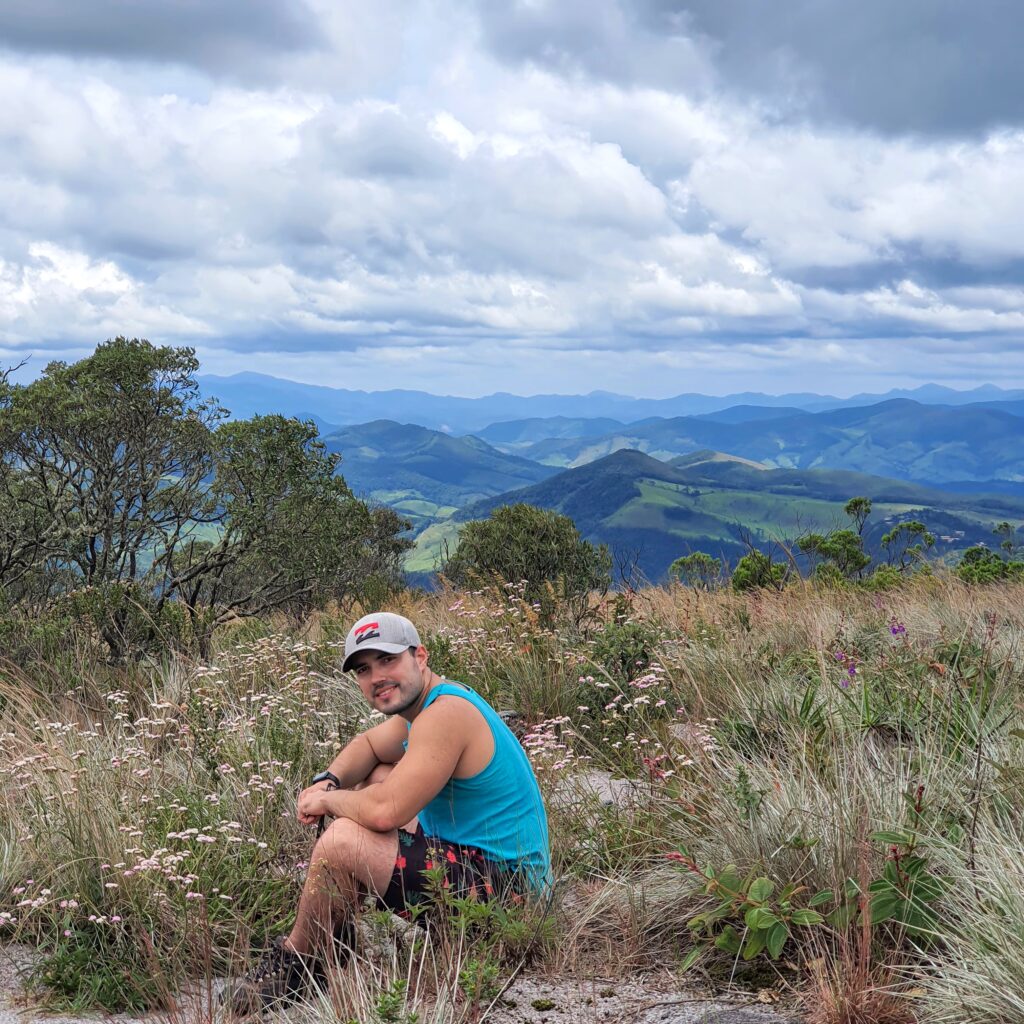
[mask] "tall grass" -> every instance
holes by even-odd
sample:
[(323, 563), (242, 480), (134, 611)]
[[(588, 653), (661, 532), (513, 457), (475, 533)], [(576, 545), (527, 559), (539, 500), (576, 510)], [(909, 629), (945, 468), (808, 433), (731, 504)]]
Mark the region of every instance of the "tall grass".
[[(558, 885), (553, 920), (558, 940), (534, 949), (535, 969), (586, 971), (614, 956), (622, 971), (682, 962), (698, 937), (688, 921), (718, 904), (713, 879), (731, 867), (739, 879), (766, 878), (802, 909), (820, 892), (831, 923), (792, 925), (781, 957), (760, 953), (748, 964), (722, 945), (700, 960), (689, 976), (713, 985), (766, 983), (837, 996), (816, 1001), (818, 1020), (964, 1020), (963, 992), (977, 992), (978, 1021), (1024, 1020), (1022, 901), (1024, 718), (1021, 701), (1024, 587), (973, 588), (935, 577), (886, 595), (805, 587), (748, 596), (653, 588), (595, 605), (588, 619), (548, 627), (514, 592), (404, 596), (396, 607), (417, 621), (437, 670), (474, 685), (500, 709), (518, 711), (549, 808)], [(336, 671), (343, 620), (322, 614), (295, 635), (258, 625), (221, 633), (209, 665), (180, 660), (110, 666), (77, 634), (75, 672), (55, 672), (50, 654), (0, 663), (0, 934), (33, 942), (44, 957), (38, 979), (57, 1002), (115, 1007), (157, 1005), (186, 978), (238, 970), (248, 951), (288, 925), (312, 839), (294, 820), (294, 794), (353, 733), (371, 723), (356, 688)], [(481, 963), (466, 943), (390, 941), (380, 959), (335, 978), (334, 1005), (360, 1020), (381, 1013), (447, 1021), (482, 1011), (484, 992), (516, 960), (504, 938)], [(928, 877), (945, 880), (927, 929), (866, 921), (867, 887), (910, 856), (923, 858)], [(603, 803), (593, 779), (621, 779), (615, 803)], [(742, 894), (723, 921), (744, 930)], [(154, 981), (154, 956), (169, 974)]]

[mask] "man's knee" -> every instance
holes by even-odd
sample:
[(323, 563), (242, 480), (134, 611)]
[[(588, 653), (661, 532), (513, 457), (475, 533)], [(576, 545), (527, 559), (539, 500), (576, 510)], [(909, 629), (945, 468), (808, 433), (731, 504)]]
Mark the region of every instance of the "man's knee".
[(384, 781), (394, 769), (395, 766), (390, 764), (378, 764), (370, 773), (364, 781), (352, 787), (356, 791), (363, 790), (368, 786), (374, 784), (378, 784)]
[(338, 818), (330, 824), (317, 842), (313, 852), (313, 861), (323, 860), (333, 867), (349, 867), (357, 852), (359, 841), (359, 834), (365, 830), (350, 819)]
[(395, 766), (390, 764), (378, 764), (371, 772), (365, 781), (369, 784), (380, 783), (386, 780), (393, 770)]
[(323, 864), (336, 879), (347, 877), (363, 885), (370, 885), (379, 890), (387, 885), (394, 867), (397, 845), (397, 833), (379, 833), (365, 828), (348, 819), (339, 818), (326, 829), (314, 849), (311, 861), (311, 869)]

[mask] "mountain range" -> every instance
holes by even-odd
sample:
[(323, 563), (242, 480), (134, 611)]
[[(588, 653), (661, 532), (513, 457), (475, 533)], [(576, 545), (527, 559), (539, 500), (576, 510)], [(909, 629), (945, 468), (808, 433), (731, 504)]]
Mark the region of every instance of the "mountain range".
[(955, 407), (925, 405), (905, 399), (895, 399), (869, 406), (847, 408), (815, 413), (797, 412), (774, 418), (717, 421), (713, 418), (681, 417), (637, 422), (600, 437), (552, 438), (516, 448), (518, 454), (544, 464), (572, 468), (620, 449), (640, 450), (663, 460), (709, 447), (777, 467), (800, 468), (838, 468), (937, 485), (947, 482), (1024, 481), (1024, 418), (998, 408), (975, 405)]
[(661, 399), (636, 398), (607, 392), (595, 392), (585, 395), (542, 395), (526, 396), (498, 393), (479, 398), (434, 395), (414, 390), (361, 391), (311, 385), (247, 371), (230, 376), (200, 375), (198, 379), (203, 396), (218, 398), (235, 417), (244, 418), (257, 414), (276, 413), (292, 416), (316, 416), (327, 423), (345, 426), (381, 419), (417, 424), (455, 434), (475, 433), (495, 423), (532, 417), (609, 418), (628, 423), (651, 417), (695, 416), (745, 405), (816, 411), (873, 404), (888, 399), (908, 398), (926, 404), (954, 405), (1024, 399), (1024, 390), (1007, 391), (990, 385), (963, 392), (932, 384), (911, 390), (896, 389), (880, 395), (858, 394), (846, 399), (810, 393), (796, 393), (778, 396), (748, 392), (717, 397), (692, 393)]
[(586, 538), (609, 545), (618, 556), (634, 562), (652, 580), (660, 579), (673, 558), (700, 549), (734, 562), (753, 543), (763, 548), (778, 542), (790, 544), (802, 533), (846, 526), (842, 505), (855, 494), (871, 497), (875, 508), (864, 535), (867, 546), (877, 557), (882, 534), (901, 518), (918, 518), (937, 536), (935, 554), (949, 558), (974, 543), (992, 542), (992, 527), (1001, 520), (1024, 528), (1024, 392), (990, 387), (960, 393), (934, 385), (886, 396), (859, 395), (845, 400), (811, 394), (706, 396), (684, 395), (656, 401), (610, 394), (517, 396), (498, 394), (479, 399), (450, 398), (413, 391), (362, 392), (313, 387), (251, 373), (228, 378), (201, 377), (203, 393), (218, 397), (237, 416), (274, 412), (314, 419), (328, 449), (341, 455), (341, 471), (356, 494), (393, 507), (410, 521), (417, 541), (406, 567), (423, 581), (447, 545), (454, 545), (463, 522), (486, 515), (496, 506), (522, 500), (570, 515)]
[(475, 437), (455, 437), (419, 426), (379, 420), (359, 426), (337, 430), (321, 438), (328, 450), (342, 455), (341, 471), (352, 490), (361, 497), (392, 506), (419, 529), (440, 518), (446, 518), (465, 505), (502, 492), (533, 484), (557, 473), (557, 469), (505, 453)]

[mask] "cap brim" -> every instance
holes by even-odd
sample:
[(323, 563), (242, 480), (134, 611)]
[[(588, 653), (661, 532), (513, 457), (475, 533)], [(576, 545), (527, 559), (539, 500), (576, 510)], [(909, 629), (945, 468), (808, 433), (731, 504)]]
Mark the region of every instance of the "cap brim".
[(360, 653), (367, 650), (375, 650), (393, 654), (398, 654), (408, 649), (408, 645), (379, 642), (375, 642), (371, 641), (364, 644), (345, 658), (342, 667), (342, 671), (346, 672), (350, 670), (352, 660)]

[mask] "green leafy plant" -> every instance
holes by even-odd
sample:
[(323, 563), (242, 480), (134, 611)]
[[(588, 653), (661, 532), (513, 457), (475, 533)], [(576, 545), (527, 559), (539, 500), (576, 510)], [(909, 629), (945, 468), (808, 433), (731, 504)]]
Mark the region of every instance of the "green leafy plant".
[(742, 557), (734, 569), (731, 581), (733, 589), (738, 592), (760, 589), (783, 590), (788, 574), (788, 565), (773, 561), (771, 556), (755, 549)]
[(606, 591), (611, 582), (611, 555), (604, 545), (594, 545), (581, 537), (572, 519), (557, 512), (522, 503), (495, 508), (488, 518), (469, 522), (462, 528), (457, 546), (440, 570), (447, 580), (457, 585), (492, 585), (498, 581), (498, 592), (505, 593), (504, 584), (525, 584), (522, 595), (525, 600), (539, 605), (542, 619), (546, 622), (553, 621), (559, 606), (575, 619), (585, 612), (590, 590)]
[[(374, 1014), (379, 1024), (417, 1024), (419, 1013), (407, 1009), (407, 981), (402, 978), (396, 978), (385, 988), (378, 995), (374, 1009)], [(348, 1024), (359, 1024), (355, 1020)]]
[(674, 560), (669, 567), (669, 576), (683, 584), (697, 590), (712, 590), (721, 584), (723, 577), (723, 564), (721, 560), (701, 551), (697, 551)]
[(938, 936), (940, 921), (939, 902), (952, 886), (952, 877), (933, 872), (928, 857), (922, 850), (919, 828), (925, 823), (924, 786), (918, 786), (914, 791), (903, 794), (909, 808), (910, 827), (897, 830), (881, 830), (870, 833), (870, 841), (887, 844), (889, 848), (882, 875), (869, 883), (865, 894), (855, 879), (847, 879), (841, 897), (828, 890), (818, 893), (808, 904), (814, 908), (836, 902), (827, 919), (829, 924), (842, 927), (855, 923), (866, 910), (871, 927), (892, 925), (926, 946)]
[(465, 962), (459, 973), (459, 987), (470, 1002), (475, 1004), (489, 1002), (495, 998), (501, 990), (501, 965), (495, 958), (485, 956), (472, 958)]
[(69, 913), (62, 915), (56, 926), (39, 937), (38, 948), (42, 956), (29, 977), (29, 984), (45, 992), (47, 1002), (75, 1009), (99, 1006), (109, 1011), (144, 1010), (160, 1004), (163, 993), (141, 948), (127, 931), (104, 924), (95, 924)]
[(650, 665), (661, 638), (661, 631), (649, 622), (629, 618), (610, 622), (595, 635), (593, 643), (593, 663), (606, 669), (610, 676), (622, 683), (626, 683), (643, 673)]
[(769, 878), (751, 873), (742, 878), (734, 864), (716, 873), (713, 868), (701, 869), (687, 853), (681, 852), (670, 857), (704, 878), (703, 891), (717, 903), (710, 909), (692, 918), (686, 923), (696, 942), (684, 960), (681, 968), (687, 970), (713, 948), (748, 961), (763, 953), (773, 960), (778, 960), (792, 935), (794, 928), (821, 925), (825, 920), (822, 914), (810, 906), (798, 906), (807, 888), (790, 882), (776, 893), (776, 884)]
[(729, 792), (737, 808), (745, 817), (748, 821), (756, 815), (767, 793), (767, 790), (755, 787), (746, 768), (741, 764), (737, 770), (735, 783), (729, 788)]

